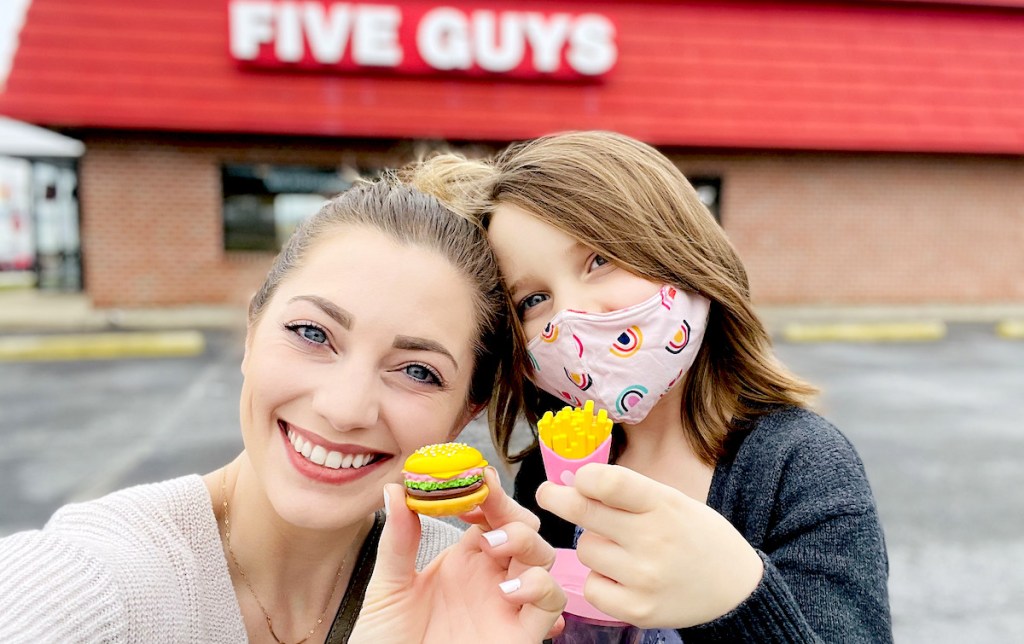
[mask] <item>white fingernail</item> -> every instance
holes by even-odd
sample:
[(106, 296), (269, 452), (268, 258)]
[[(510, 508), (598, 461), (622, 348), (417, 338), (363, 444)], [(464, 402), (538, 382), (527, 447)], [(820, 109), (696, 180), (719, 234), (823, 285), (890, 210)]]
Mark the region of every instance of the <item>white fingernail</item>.
[(521, 586), (521, 582), (519, 578), (514, 579), (505, 581), (499, 584), (499, 588), (501, 589), (503, 593), (508, 594), (517, 591)]
[(504, 544), (508, 542), (508, 535), (506, 531), (500, 529), (494, 530), (482, 534), (487, 541), (491, 547), (495, 547)]
[(383, 497), (385, 514), (388, 515), (390, 514), (390, 500), (386, 488), (383, 491)]

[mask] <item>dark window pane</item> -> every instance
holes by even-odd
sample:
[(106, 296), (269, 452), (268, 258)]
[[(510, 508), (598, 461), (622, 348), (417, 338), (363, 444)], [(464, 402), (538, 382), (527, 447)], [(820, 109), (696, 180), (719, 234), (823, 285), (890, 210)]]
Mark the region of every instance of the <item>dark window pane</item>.
[(347, 189), (352, 183), (338, 169), (298, 166), (225, 164), (222, 168), (224, 242), (225, 250), (278, 250), (301, 220), (311, 215), (329, 198)]

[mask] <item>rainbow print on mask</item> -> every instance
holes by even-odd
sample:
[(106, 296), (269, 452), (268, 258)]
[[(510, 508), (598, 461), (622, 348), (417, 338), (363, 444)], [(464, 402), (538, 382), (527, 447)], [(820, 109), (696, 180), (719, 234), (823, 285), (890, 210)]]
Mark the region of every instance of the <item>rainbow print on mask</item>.
[(574, 373), (563, 367), (566, 375), (581, 391), (587, 391), (593, 383), (593, 379), (589, 374), (583, 373)]
[(659, 395), (659, 399), (664, 396), (672, 389), (682, 376), (685, 370), (680, 370), (677, 374), (668, 384), (665, 388), (663, 392)]
[(583, 345), (580, 339), (574, 333), (572, 336), (576, 350), (577, 348), (578, 357), (582, 357), (584, 349)]
[(532, 368), (534, 372), (539, 372), (541, 369), (539, 364), (535, 357), (531, 351), (526, 351)]
[(540, 336), (543, 342), (552, 343), (557, 340), (559, 332), (558, 326), (548, 323)]
[(678, 354), (688, 345), (691, 332), (690, 326), (688, 322), (684, 320), (680, 327), (676, 332), (665, 348), (670, 354)]
[(648, 392), (647, 388), (641, 385), (631, 385), (621, 392), (617, 398), (615, 405), (617, 411), (620, 416), (626, 414), (632, 408), (640, 402)]
[(634, 325), (623, 331), (617, 338), (610, 349), (610, 352), (617, 357), (627, 358), (632, 356), (640, 350), (643, 342), (643, 335), (639, 326)]
[(579, 398), (565, 391), (560, 391), (561, 397), (574, 406), (578, 407), (582, 407), (583, 403)]
[(661, 290), (661, 306), (668, 310), (672, 309), (673, 302), (677, 292), (674, 287), (666, 287)]

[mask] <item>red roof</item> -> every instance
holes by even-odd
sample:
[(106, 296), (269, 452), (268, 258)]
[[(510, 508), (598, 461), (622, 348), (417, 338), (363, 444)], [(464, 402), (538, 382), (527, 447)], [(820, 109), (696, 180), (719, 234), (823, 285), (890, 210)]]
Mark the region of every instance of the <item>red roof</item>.
[(512, 140), (564, 129), (616, 129), (656, 144), (724, 148), (772, 148), (1024, 154), (1024, 3), (860, 2), (580, 2), (576, 0), (519, 2), (376, 2), (409, 7), (442, 6), (601, 13), (617, 26), (618, 63), (601, 79), (568, 82), (370, 74), (337, 74), (243, 68), (228, 54), (228, 2), (205, 0), (33, 0), (0, 104), (0, 114), (53, 127), (345, 136)]

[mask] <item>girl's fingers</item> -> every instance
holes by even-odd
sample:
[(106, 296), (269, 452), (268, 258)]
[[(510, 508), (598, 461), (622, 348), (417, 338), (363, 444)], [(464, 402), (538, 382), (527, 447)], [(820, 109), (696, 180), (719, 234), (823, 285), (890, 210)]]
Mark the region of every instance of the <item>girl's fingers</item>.
[(649, 512), (657, 508), (658, 500), (665, 486), (643, 475), (621, 466), (602, 464), (588, 464), (578, 469), (572, 486), (584, 497), (597, 501), (607, 506), (636, 514)]
[(536, 496), (539, 506), (569, 522), (581, 527), (586, 531), (591, 530), (620, 544), (636, 534), (631, 522), (635, 515), (609, 506), (580, 494), (575, 488), (546, 482), (537, 489)]
[(632, 585), (643, 582), (645, 572), (644, 568), (648, 560), (630, 556), (624, 548), (616, 543), (596, 533), (585, 531), (579, 538), (576, 551), (579, 561), (590, 570), (621, 584)]
[(541, 641), (551, 631), (566, 605), (566, 597), (562, 589), (545, 569), (532, 567), (524, 570), (516, 577), (508, 580), (501, 585), (501, 591), (505, 599), (514, 604), (521, 605), (519, 616), (520, 623), (532, 641)]
[(644, 627), (649, 625), (649, 607), (644, 605), (630, 589), (592, 570), (588, 575), (584, 584), (584, 597), (592, 605), (599, 610), (619, 620), (637, 626)]

